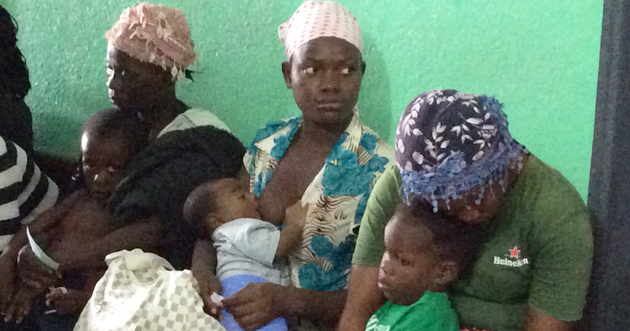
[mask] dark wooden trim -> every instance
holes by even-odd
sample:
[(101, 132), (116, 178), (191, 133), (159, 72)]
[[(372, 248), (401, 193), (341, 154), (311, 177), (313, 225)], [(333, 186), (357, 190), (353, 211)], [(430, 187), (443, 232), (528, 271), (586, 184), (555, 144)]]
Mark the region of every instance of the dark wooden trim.
[(596, 246), (593, 273), (585, 324), (589, 330), (607, 331), (630, 330), (630, 126), (630, 0), (604, 0), (604, 7), (595, 121), (588, 200), (588, 205), (592, 214)]

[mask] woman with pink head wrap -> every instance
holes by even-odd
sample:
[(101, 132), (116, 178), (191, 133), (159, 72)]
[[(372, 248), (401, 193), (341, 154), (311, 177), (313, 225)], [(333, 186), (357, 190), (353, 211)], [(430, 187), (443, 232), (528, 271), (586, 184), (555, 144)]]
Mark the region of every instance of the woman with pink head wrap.
[[(149, 145), (135, 157), (126, 174), (126, 179), (117, 186), (107, 206), (117, 230), (82, 247), (69, 247), (67, 254), (61, 253), (58, 258), (60, 274), (103, 265), (105, 256), (118, 250), (138, 248), (154, 251), (158, 250), (176, 269), (190, 269), (190, 261), (197, 236), (183, 219), (182, 206), (190, 191), (210, 178), (219, 177), (236, 177), (245, 151), (243, 145), (215, 115), (203, 109), (190, 107), (176, 97), (175, 83), (186, 76), (186, 68), (197, 59), (186, 21), (181, 10), (141, 2), (123, 12), (120, 18), (105, 35), (108, 42), (106, 60), (109, 97), (118, 110), (140, 118), (142, 123), (138, 130), (146, 134)], [(56, 279), (57, 275), (41, 267), (29, 248), (19, 261), (26, 273), (25, 277), (47, 289)]]
[[(361, 32), (356, 19), (343, 5), (333, 1), (305, 1), (286, 22), (278, 27), (278, 36), (284, 45), (287, 61), (281, 64), (286, 87), (291, 89), (301, 116), (270, 123), (258, 132), (244, 159), (245, 168), (249, 172), (250, 188), (259, 199), (260, 212), (262, 219), (279, 225), (285, 217), (285, 209), (299, 201), (308, 208), (302, 239), (287, 261), (292, 285), (288, 287), (269, 283), (248, 284), (236, 293), (225, 293), (224, 307), (245, 330), (255, 330), (279, 317), (285, 317), (289, 323), (296, 322), (298, 330), (330, 330), (337, 323), (344, 306), (351, 257), (359, 223), (373, 184), (377, 181), (386, 165), (394, 161), (392, 148), (372, 131), (361, 123), (356, 106), (365, 69)], [(203, 286), (212, 282), (202, 280), (202, 293), (212, 293)]]
[(140, 61), (154, 64), (171, 73), (174, 79), (183, 79), (186, 67), (196, 61), (197, 55), (194, 50), (194, 44), (191, 39), (189, 27), (181, 10), (141, 2), (136, 6), (128, 8), (122, 13), (117, 23), (104, 35), (109, 43), (126, 54)]
[(105, 35), (108, 45), (106, 57), (107, 67), (107, 83), (110, 99), (115, 106), (125, 111), (136, 113), (148, 124), (151, 138), (156, 137), (179, 116), (189, 117), (186, 119), (180, 118), (177, 122), (184, 120), (196, 121), (226, 129), (226, 125), (210, 112), (192, 109), (175, 97), (175, 82), (186, 77), (187, 67), (197, 59), (189, 28), (182, 11), (160, 5), (139, 2), (136, 6), (125, 9), (119, 19)]

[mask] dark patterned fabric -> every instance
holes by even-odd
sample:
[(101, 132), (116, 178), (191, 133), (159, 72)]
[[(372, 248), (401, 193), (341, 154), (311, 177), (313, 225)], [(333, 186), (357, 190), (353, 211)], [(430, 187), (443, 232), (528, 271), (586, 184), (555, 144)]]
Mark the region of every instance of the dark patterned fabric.
[[(503, 180), (512, 160), (522, 160), (521, 153), (527, 150), (510, 136), (506, 116), (501, 109), (501, 105), (495, 98), (479, 95), (459, 93), (455, 90), (433, 90), (416, 97), (407, 107), (403, 113), (397, 128), (395, 148), (397, 165), (401, 172), (405, 202), (410, 193), (432, 202), (435, 211), (437, 211), (437, 200), (445, 200), (462, 199), (474, 189), (478, 188), (477, 204), (483, 198), (485, 185), (498, 181), (503, 185)], [(521, 167), (520, 161), (515, 166)]]

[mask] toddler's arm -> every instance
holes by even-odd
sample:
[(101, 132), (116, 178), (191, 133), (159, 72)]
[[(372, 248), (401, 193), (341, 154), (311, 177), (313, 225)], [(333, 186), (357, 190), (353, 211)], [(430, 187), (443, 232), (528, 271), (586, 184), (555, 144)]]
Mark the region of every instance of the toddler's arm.
[(84, 195), (86, 190), (80, 190), (73, 193), (56, 206), (37, 217), (34, 221), (29, 224), (29, 230), (32, 236), (36, 237), (39, 245), (46, 246), (50, 238), (45, 234), (58, 224), (75, 205), (80, 199), (83, 193)]

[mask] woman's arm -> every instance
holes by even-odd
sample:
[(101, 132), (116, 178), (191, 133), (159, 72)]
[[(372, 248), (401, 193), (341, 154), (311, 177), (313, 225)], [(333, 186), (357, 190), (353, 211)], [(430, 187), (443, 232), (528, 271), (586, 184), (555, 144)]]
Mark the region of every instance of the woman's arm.
[[(347, 290), (341, 290), (330, 292), (309, 290), (291, 287), (286, 287), (286, 294), (279, 297), (283, 314), (283, 316), (289, 316), (309, 320), (316, 324), (333, 327), (337, 324), (341, 315), (348, 294)], [(282, 298), (286, 298), (283, 302)]]
[(524, 331), (570, 331), (570, 323), (553, 318), (543, 313), (532, 308), (529, 308), (527, 314), (527, 319)]
[[(13, 237), (5, 249), (0, 257), (0, 311), (4, 311), (7, 307), (8, 301), (13, 294), (13, 285), (10, 280), (17, 274), (16, 265), (21, 248), (25, 250), (31, 248), (25, 247), (28, 243), (26, 231), (26, 226), (23, 226)], [(63, 201), (55, 207), (46, 211), (41, 214), (32, 222), (28, 226), (32, 235), (38, 237), (39, 241), (47, 242), (49, 238), (44, 239), (42, 235), (57, 224), (72, 207), (78, 198), (78, 193), (75, 193)], [(32, 268), (21, 269), (21, 272), (32, 276), (23, 280), (24, 284), (37, 288), (54, 283), (58, 278), (54, 271), (43, 264), (32, 261)], [(20, 256), (25, 260), (35, 257), (31, 256), (27, 257), (25, 253)], [(34, 269), (42, 272), (28, 272), (29, 269)]]
[(379, 265), (384, 251), (384, 229), (387, 222), (394, 213), (396, 206), (402, 202), (401, 193), (401, 181), (398, 170), (395, 164), (387, 167), (384, 173), (375, 186), (373, 191), (368, 200), (365, 212), (361, 223), (353, 258), (353, 267), (350, 275), (348, 299), (339, 325), (338, 330), (365, 330), (366, 324), (371, 315), (386, 301), (378, 286)]
[(342, 290), (331, 292), (309, 290), (278, 285), (270, 283), (255, 283), (248, 285), (232, 296), (224, 299), (223, 304), (245, 330), (255, 330), (279, 317), (289, 317), (305, 319), (322, 326), (334, 327), (339, 320), (347, 295), (347, 290)]
[(75, 270), (79, 270), (103, 266), (105, 257), (109, 254), (121, 250), (139, 248), (148, 251), (157, 250), (160, 246), (162, 231), (161, 221), (155, 216), (150, 216), (119, 229), (91, 243), (67, 252), (59, 252), (59, 271)]
[(20, 252), (18, 260), (18, 269), (21, 280), (25, 283), (35, 288), (46, 288), (54, 285), (60, 274), (70, 270), (80, 270), (103, 267), (105, 257), (109, 254), (120, 250), (138, 248), (150, 251), (159, 247), (161, 235), (161, 224), (156, 217), (150, 217), (119, 229), (100, 239), (80, 247), (72, 247), (65, 251), (57, 252), (57, 261), (60, 265), (56, 273), (37, 259), (29, 246), (24, 246)]
[(16, 263), (19, 249), (25, 245), (27, 241), (25, 230), (22, 228), (19, 232), (15, 234), (5, 249), (0, 256), (0, 314), (5, 314), (9, 306), (9, 304), (14, 294), (15, 289), (16, 271)]
[(379, 267), (374, 267), (357, 265), (353, 265), (349, 285), (349, 292), (345, 307), (338, 326), (337, 330), (350, 331), (361, 331), (365, 330), (367, 322), (371, 316), (379, 307), (385, 303), (385, 299), (381, 291), (378, 287), (378, 283)]

